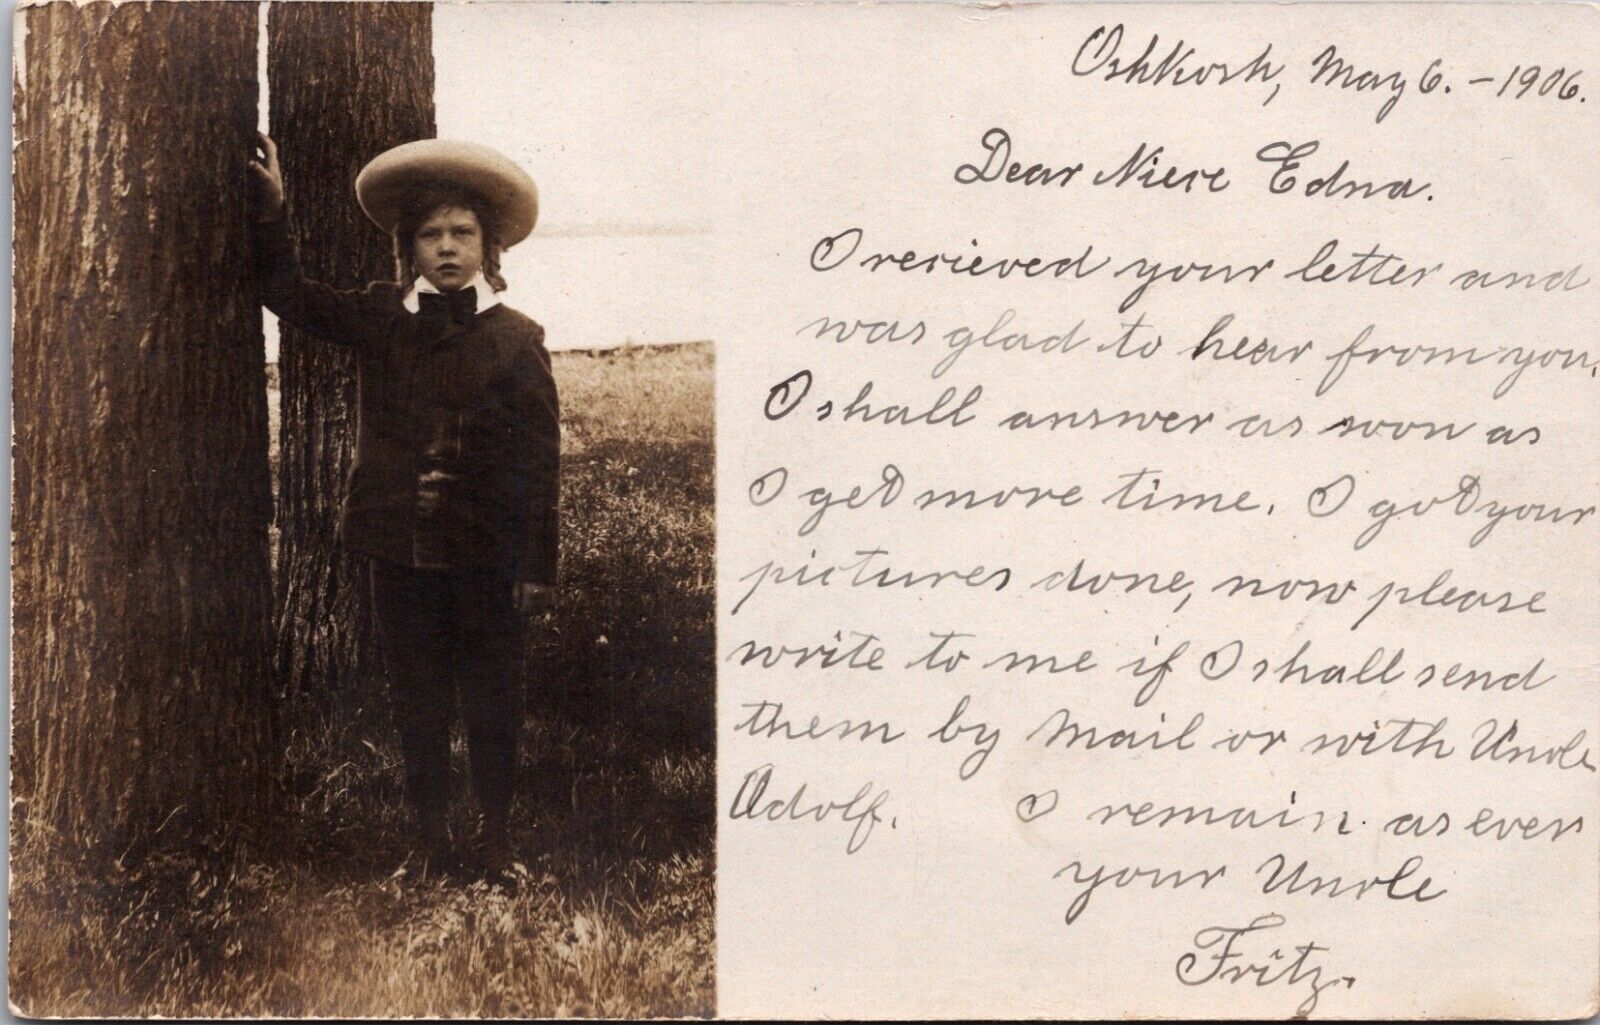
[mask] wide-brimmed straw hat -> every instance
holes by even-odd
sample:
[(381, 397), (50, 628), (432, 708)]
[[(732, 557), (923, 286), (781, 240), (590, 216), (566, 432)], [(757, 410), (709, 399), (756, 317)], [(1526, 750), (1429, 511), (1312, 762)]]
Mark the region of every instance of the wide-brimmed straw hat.
[(369, 218), (383, 230), (392, 233), (409, 195), (420, 186), (439, 181), (463, 185), (481, 194), (494, 208), (499, 222), (501, 246), (508, 248), (526, 238), (533, 231), (538, 211), (537, 189), (531, 177), (513, 161), (489, 147), (467, 142), (441, 139), (426, 139), (399, 145), (375, 157), (358, 174), (355, 185), (358, 201)]

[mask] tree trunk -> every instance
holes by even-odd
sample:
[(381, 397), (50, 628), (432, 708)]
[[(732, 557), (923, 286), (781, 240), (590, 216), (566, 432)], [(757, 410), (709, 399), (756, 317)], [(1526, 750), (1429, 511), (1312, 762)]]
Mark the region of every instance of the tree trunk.
[(17, 124), (14, 379), (14, 793), (18, 820), (58, 829), (73, 843), (194, 835), (226, 824), (260, 822), (270, 805), (275, 754), (271, 696), (267, 526), (270, 513), (263, 345), (250, 242), (251, 195), (247, 167), (257, 110), (255, 4), (200, 3), (51, 5), (28, 8), (23, 91)]
[[(396, 144), (434, 135), (431, 3), (337, 3), (271, 4), (268, 17), (268, 70), (271, 134), (278, 143), (305, 273), (337, 288), (355, 288), (395, 275), (391, 241), (362, 215), (354, 196), (353, 179), (368, 160)], [(277, 585), (277, 670), (286, 695), (326, 708), (336, 699), (365, 702), (376, 649), (363, 560), (341, 551), (335, 537), (338, 512), (352, 456), (357, 416), (354, 361), (348, 352), (284, 326), (281, 335)]]

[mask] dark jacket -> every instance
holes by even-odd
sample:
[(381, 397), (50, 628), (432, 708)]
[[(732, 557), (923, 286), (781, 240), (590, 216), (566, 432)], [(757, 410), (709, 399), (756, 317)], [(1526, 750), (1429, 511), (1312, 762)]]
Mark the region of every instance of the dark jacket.
[[(479, 313), (463, 326), (441, 317), (411, 314), (403, 307), (404, 292), (394, 283), (374, 283), (363, 291), (339, 291), (303, 278), (286, 218), (257, 225), (257, 252), (264, 304), (287, 323), (326, 340), (352, 347), (357, 361), (360, 409), (357, 448), (347, 485), (339, 537), (351, 549), (401, 565), (419, 566), (420, 538), (426, 537), (429, 552), (447, 551), (449, 565), (457, 567), (503, 566), (513, 571), (518, 581), (554, 584), (558, 552), (559, 423), (557, 393), (540, 325), (502, 304)], [(454, 475), (438, 513), (426, 518), (418, 510), (419, 477), (430, 467), (424, 451), (445, 437), (449, 472)]]

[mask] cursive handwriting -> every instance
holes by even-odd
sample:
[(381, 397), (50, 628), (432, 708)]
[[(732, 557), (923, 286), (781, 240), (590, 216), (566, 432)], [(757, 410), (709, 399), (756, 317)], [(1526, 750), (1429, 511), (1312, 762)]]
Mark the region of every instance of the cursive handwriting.
[(1422, 868), (1424, 859), (1418, 854), (1408, 857), (1390, 873), (1347, 879), (1343, 876), (1324, 876), (1313, 874), (1308, 861), (1303, 859), (1290, 870), (1288, 858), (1279, 852), (1265, 860), (1256, 868), (1256, 875), (1263, 877), (1260, 892), (1269, 895), (1280, 891), (1287, 895), (1307, 894), (1332, 899), (1349, 896), (1358, 901), (1374, 890), (1390, 900), (1424, 903), (1438, 899), (1450, 891), (1434, 886), (1432, 877), (1412, 880)]
[(792, 740), (847, 739), (863, 741), (875, 740), (880, 744), (889, 744), (905, 736), (904, 731), (896, 731), (889, 723), (865, 719), (858, 720), (840, 719), (826, 723), (818, 716), (812, 716), (808, 723), (800, 723), (787, 716), (784, 703), (763, 700), (755, 703), (745, 703), (740, 706), (749, 710), (749, 714), (734, 727), (735, 731), (755, 737), (776, 738)]
[(1080, 860), (1074, 860), (1057, 871), (1053, 877), (1059, 879), (1066, 877), (1076, 886), (1081, 887), (1069, 904), (1064, 915), (1065, 922), (1070, 925), (1079, 918), (1098, 889), (1104, 885), (1121, 889), (1148, 879), (1149, 889), (1180, 889), (1195, 883), (1202, 890), (1226, 874), (1226, 865), (1190, 870), (1127, 866), (1113, 870), (1109, 866), (1101, 865), (1091, 870)]
[(942, 585), (958, 585), (976, 589), (1004, 590), (1012, 579), (1009, 567), (988, 568), (980, 564), (967, 569), (940, 569), (928, 570), (898, 567), (888, 561), (889, 551), (883, 548), (855, 549), (855, 558), (848, 562), (816, 564), (808, 561), (788, 568), (771, 559), (739, 578), (741, 583), (750, 581), (750, 587), (732, 607), (730, 614), (735, 615), (763, 585), (828, 588), (833, 587), (913, 590), (938, 588)]
[(1354, 986), (1355, 977), (1348, 975), (1324, 978), (1324, 967), (1315, 960), (1316, 955), (1330, 952), (1330, 948), (1311, 941), (1291, 947), (1299, 955), (1291, 958), (1281, 953), (1281, 945), (1264, 961), (1249, 960), (1241, 949), (1248, 938), (1280, 928), (1286, 924), (1286, 918), (1274, 912), (1258, 916), (1243, 926), (1208, 926), (1195, 933), (1193, 941), (1194, 950), (1181, 955), (1175, 963), (1178, 980), (1185, 986), (1198, 986), (1216, 982), (1232, 984), (1253, 983), (1257, 988), (1277, 985), (1309, 987), (1310, 993), (1296, 1008), (1297, 1017), (1305, 1017), (1315, 1010), (1324, 991), (1342, 983), (1347, 989)]
[(1121, 52), (1125, 34), (1124, 26), (1120, 23), (1110, 27), (1100, 26), (1091, 31), (1080, 45), (1071, 63), (1072, 75), (1131, 85), (1213, 86), (1226, 87), (1236, 83), (1272, 85), (1262, 102), (1263, 107), (1276, 96), (1281, 86), (1273, 81), (1284, 72), (1285, 64), (1271, 60), (1272, 45), (1268, 43), (1256, 54), (1241, 63), (1201, 59), (1195, 49), (1180, 38), (1158, 56), (1160, 36), (1153, 33), (1141, 51), (1133, 55), (1136, 44), (1126, 53)]
[(1303, 178), (1297, 174), (1306, 160), (1317, 153), (1321, 146), (1319, 139), (1296, 144), (1285, 141), (1275, 141), (1260, 148), (1255, 155), (1258, 161), (1276, 166), (1268, 180), (1268, 191), (1274, 194), (1295, 194), (1310, 198), (1341, 199), (1363, 199), (1382, 198), (1402, 200), (1424, 196), (1431, 201), (1429, 182), (1418, 183), (1409, 177), (1382, 182), (1357, 180), (1348, 176), (1351, 162), (1344, 160), (1326, 176)]
[[(808, 783), (802, 782), (786, 798), (766, 797), (775, 768), (770, 762), (747, 773), (737, 789), (729, 809), (729, 818), (735, 820), (807, 822), (822, 823), (832, 818), (851, 826), (845, 849), (848, 854), (855, 854), (868, 842), (876, 826), (885, 821), (884, 808), (890, 797), (888, 789), (880, 790), (873, 782), (864, 783), (852, 796), (842, 801), (807, 798)], [(895, 819), (889, 818), (890, 829), (896, 827)]]

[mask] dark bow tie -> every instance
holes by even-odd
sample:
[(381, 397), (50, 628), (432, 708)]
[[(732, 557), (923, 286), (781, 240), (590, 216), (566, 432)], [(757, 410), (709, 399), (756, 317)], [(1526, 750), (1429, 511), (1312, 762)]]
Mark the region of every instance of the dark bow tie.
[(463, 325), (468, 324), (476, 313), (477, 293), (475, 288), (464, 288), (448, 293), (438, 293), (424, 292), (419, 293), (419, 314), (426, 318), (441, 321), (451, 321)]

